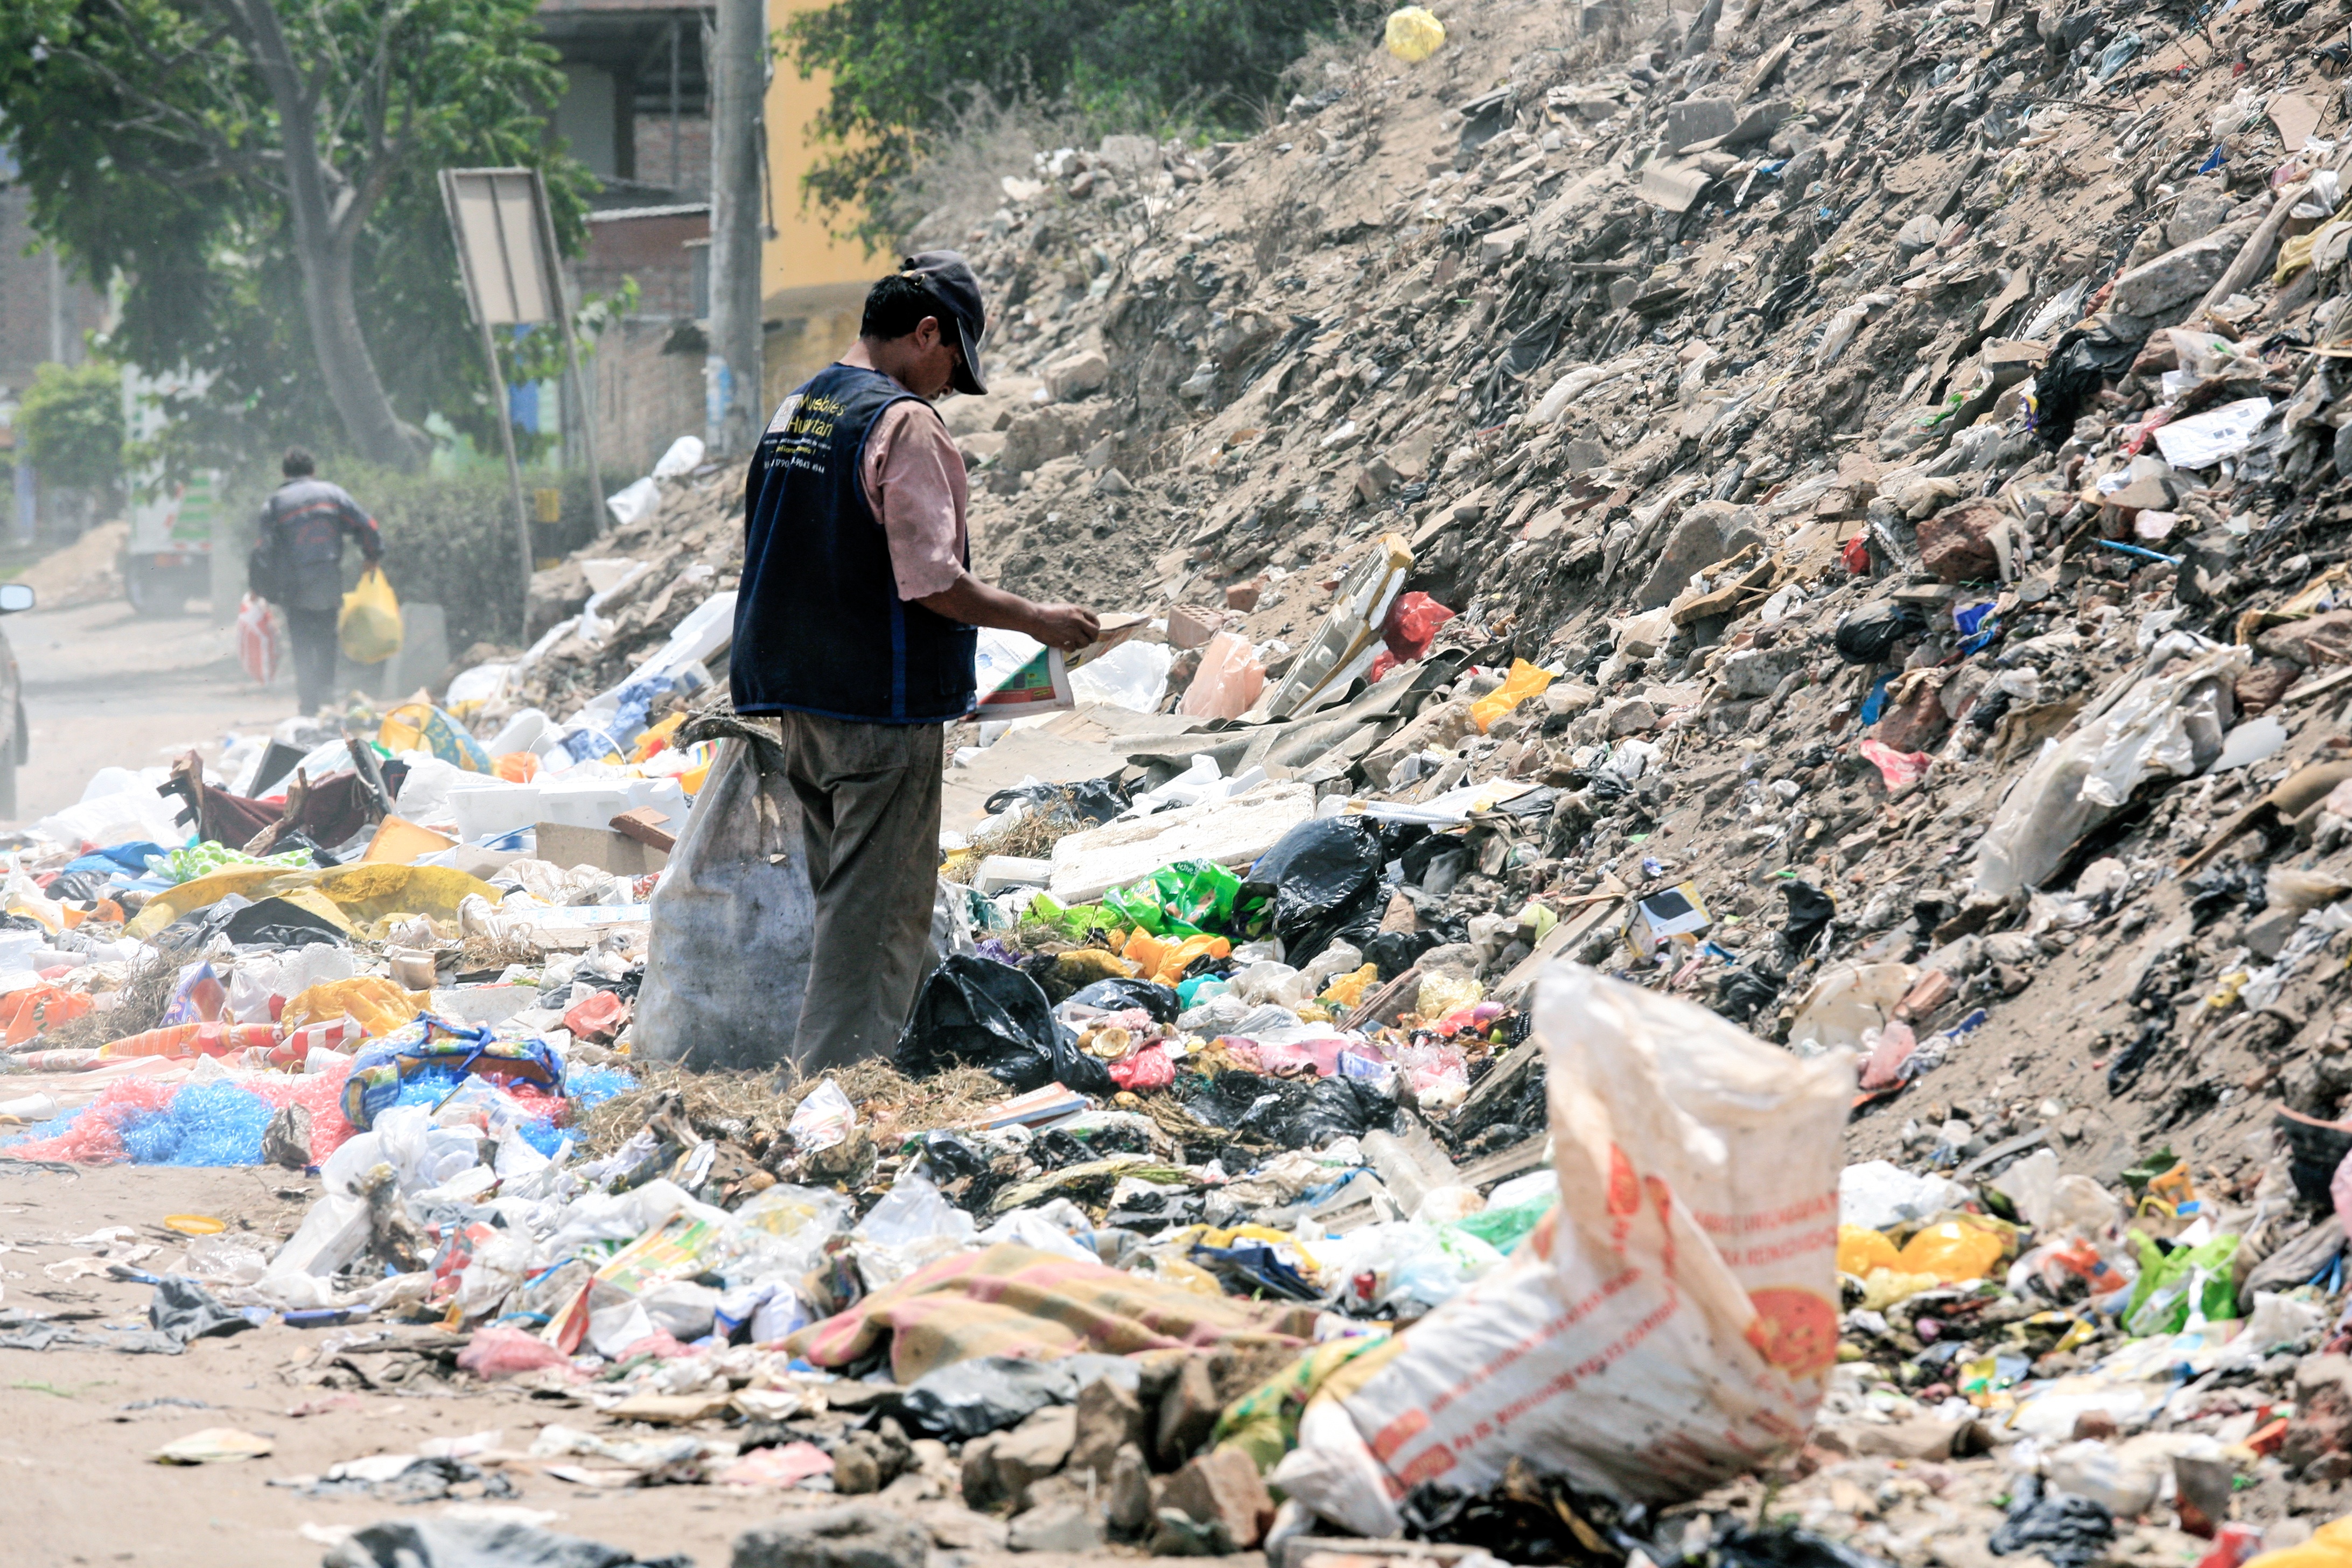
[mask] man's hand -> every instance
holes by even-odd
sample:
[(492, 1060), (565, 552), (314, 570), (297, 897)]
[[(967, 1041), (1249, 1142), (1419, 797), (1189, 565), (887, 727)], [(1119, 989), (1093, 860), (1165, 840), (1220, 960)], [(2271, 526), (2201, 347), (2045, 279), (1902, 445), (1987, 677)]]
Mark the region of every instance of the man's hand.
[(1030, 624), (1021, 629), (1041, 643), (1066, 653), (1076, 652), (1094, 641), (1098, 635), (1098, 622), (1094, 613), (1077, 605), (1064, 604), (1036, 606)]

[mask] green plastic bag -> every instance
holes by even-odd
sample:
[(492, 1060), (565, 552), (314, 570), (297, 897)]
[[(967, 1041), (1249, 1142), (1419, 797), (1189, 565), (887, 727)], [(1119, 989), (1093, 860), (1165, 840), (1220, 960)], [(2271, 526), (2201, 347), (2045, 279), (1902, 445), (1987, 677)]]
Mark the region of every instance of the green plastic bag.
[(1091, 930), (1107, 929), (1115, 921), (1103, 906), (1095, 904), (1064, 906), (1046, 893), (1039, 892), (1027, 906), (1022, 917), (1023, 925), (1040, 924), (1054, 927), (1064, 931), (1074, 941), (1082, 941)]
[(1451, 1223), (1444, 1228), (1468, 1234), (1507, 1256), (1559, 1203), (1558, 1194), (1554, 1193), (1500, 1209), (1489, 1209)]
[(2218, 1236), (2194, 1248), (2177, 1249), (2167, 1256), (2148, 1238), (2137, 1230), (2126, 1233), (2139, 1254), (2140, 1272), (2132, 1295), (2119, 1320), (2126, 1331), (2136, 1336), (2178, 1333), (2188, 1324), (2193, 1304), (2207, 1320), (2229, 1320), (2237, 1317), (2236, 1290), (2231, 1264), (2240, 1239), (2234, 1233)]
[(1104, 894), (1103, 908), (1125, 924), (1139, 927), (1154, 935), (1183, 937), (1205, 934), (1229, 934), (1241, 881), (1234, 872), (1213, 862), (1188, 858), (1160, 868), (1146, 879)]

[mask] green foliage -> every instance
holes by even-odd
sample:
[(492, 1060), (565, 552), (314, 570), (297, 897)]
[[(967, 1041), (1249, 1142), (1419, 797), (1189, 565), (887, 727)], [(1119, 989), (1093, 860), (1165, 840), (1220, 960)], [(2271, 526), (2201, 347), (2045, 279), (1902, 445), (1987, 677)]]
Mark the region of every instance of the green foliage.
[[(163, 403), (174, 420), (163, 451), (175, 468), (236, 461), (296, 442), (331, 452), (344, 443), (310, 337), (289, 213), (281, 124), (242, 28), (258, 0), (16, 0), (0, 7), (0, 105), (36, 223), (94, 283), (121, 285), (121, 317), (107, 345), (121, 359), (202, 379)], [(478, 334), (467, 318), (436, 174), (444, 165), (537, 165), (546, 175), (561, 245), (580, 245), (591, 178), (545, 135), (544, 116), (563, 86), (551, 50), (538, 41), (532, 0), (271, 0), (294, 58), (316, 72), (319, 142), (334, 211), (358, 217), (350, 236), (358, 319), (394, 410), (414, 426), (436, 413), (482, 443), (497, 439)]]
[(22, 455), (47, 481), (78, 489), (109, 490), (121, 479), (126, 433), (121, 412), (121, 374), (118, 365), (94, 358), (74, 368), (55, 363), (43, 363), (20, 400), (16, 424)]
[(797, 14), (782, 31), (782, 46), (803, 74), (831, 73), (831, 93), (813, 129), (835, 149), (803, 177), (804, 195), (830, 212), (853, 217), (853, 232), (876, 250), (894, 239), (886, 221), (855, 215), (885, 212), (894, 187), (914, 169), (930, 140), (952, 126), (978, 94), (999, 100), (1025, 97), (1066, 104), (1069, 116), (1092, 130), (1161, 128), (1181, 118), (1213, 129), (1255, 128), (1263, 102), (1278, 95), (1283, 70), (1315, 37), (1359, 25), (1349, 0), (837, 0), (832, 6)]

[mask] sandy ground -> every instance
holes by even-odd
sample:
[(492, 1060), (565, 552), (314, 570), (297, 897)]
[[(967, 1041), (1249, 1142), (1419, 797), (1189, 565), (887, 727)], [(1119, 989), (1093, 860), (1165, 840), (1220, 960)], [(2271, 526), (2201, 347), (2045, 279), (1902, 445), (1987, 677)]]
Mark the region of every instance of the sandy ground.
[[(0, 1561), (15, 1566), (152, 1563), (181, 1568), (271, 1568), (320, 1562), (319, 1527), (356, 1526), (405, 1514), (404, 1505), (365, 1499), (310, 1499), (269, 1480), (319, 1473), (338, 1460), (414, 1450), (423, 1439), (501, 1429), (507, 1448), (527, 1448), (539, 1427), (551, 1422), (623, 1435), (591, 1411), (494, 1386), (464, 1394), (341, 1393), (300, 1381), (329, 1330), (294, 1330), (275, 1322), (232, 1336), (198, 1341), (176, 1358), (85, 1350), (0, 1351)], [(90, 1168), (76, 1173), (0, 1162), (0, 1305), (120, 1324), (142, 1319), (152, 1289), (99, 1275), (57, 1279), (47, 1269), (92, 1251), (69, 1243), (108, 1226), (128, 1226), (157, 1250), (136, 1267), (164, 1272), (181, 1257), (182, 1239), (162, 1225), (167, 1215), (200, 1213), (267, 1237), (291, 1233), (320, 1184), (276, 1169)], [(683, 1551), (703, 1568), (722, 1568), (740, 1531), (803, 1506), (827, 1506), (822, 1494), (751, 1492), (701, 1485), (605, 1491), (513, 1469), (520, 1494), (501, 1506), (554, 1513), (544, 1528), (606, 1542), (648, 1557)], [(268, 1457), (232, 1463), (175, 1468), (152, 1461), (158, 1447), (219, 1426), (257, 1434), (275, 1445)], [(1071, 1568), (1087, 1559), (1047, 1553), (970, 1552), (965, 1568)], [(1227, 1568), (1264, 1568), (1261, 1555), (1221, 1559)], [(1144, 1568), (1153, 1560), (1125, 1552), (1098, 1559)], [(411, 1504), (430, 1514), (464, 1504)]]
[(89, 779), (101, 766), (145, 767), (165, 762), (194, 746), (213, 757), (228, 728), (267, 725), (293, 714), (296, 697), (286, 674), (269, 689), (256, 689), (236, 665), (233, 627), (213, 626), (202, 601), (194, 601), (194, 614), (142, 616), (120, 598), (10, 616), (0, 626), (22, 672), (31, 752), (18, 778), (19, 823), (26, 824), (79, 799)]

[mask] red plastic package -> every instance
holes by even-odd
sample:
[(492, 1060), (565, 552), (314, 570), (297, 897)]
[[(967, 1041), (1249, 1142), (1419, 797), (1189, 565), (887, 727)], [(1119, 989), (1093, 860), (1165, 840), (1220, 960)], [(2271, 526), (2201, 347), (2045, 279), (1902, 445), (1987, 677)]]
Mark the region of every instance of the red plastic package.
[(1121, 1089), (1140, 1091), (1167, 1088), (1172, 1084), (1174, 1075), (1173, 1067), (1162, 1047), (1153, 1044), (1108, 1067), (1109, 1075)]
[(1382, 626), (1382, 638), (1399, 661), (1416, 660), (1425, 657), (1439, 628), (1454, 617), (1456, 613), (1420, 591), (1402, 594), (1392, 604)]
[(1869, 574), (1870, 563), (1866, 536), (1859, 533), (1844, 542), (1842, 552), (1842, 562), (1850, 574), (1859, 576)]
[(257, 685), (268, 686), (278, 672), (279, 652), (276, 626), (268, 604), (250, 594), (245, 595), (235, 625), (238, 662), (245, 674)]
[(600, 990), (572, 1005), (563, 1016), (563, 1026), (576, 1037), (606, 1043), (616, 1036), (627, 1018), (628, 1007), (614, 993)]
[(568, 1365), (568, 1358), (553, 1345), (522, 1330), (493, 1324), (476, 1329), (467, 1348), (457, 1356), (457, 1366), (488, 1382), (542, 1367)]

